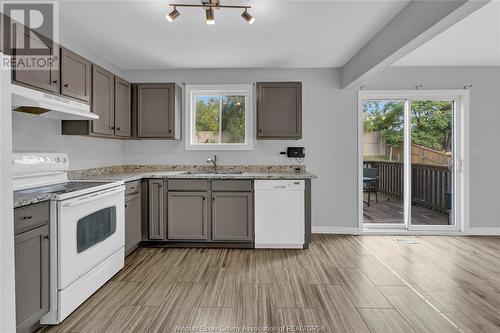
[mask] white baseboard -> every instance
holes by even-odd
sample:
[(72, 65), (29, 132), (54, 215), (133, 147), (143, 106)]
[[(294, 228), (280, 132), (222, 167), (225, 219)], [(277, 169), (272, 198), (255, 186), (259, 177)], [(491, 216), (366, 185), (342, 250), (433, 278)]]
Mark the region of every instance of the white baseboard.
[(357, 235), (360, 233), (359, 232), (358, 228), (346, 227), (334, 227), (316, 226), (312, 226), (312, 233), (315, 234), (346, 234)]
[(487, 236), (485, 235), (496, 236), (500, 236), (500, 227), (489, 227), (483, 228), (479, 227), (475, 227), (473, 228), (468, 228), (461, 234), (466, 235), (480, 235)]

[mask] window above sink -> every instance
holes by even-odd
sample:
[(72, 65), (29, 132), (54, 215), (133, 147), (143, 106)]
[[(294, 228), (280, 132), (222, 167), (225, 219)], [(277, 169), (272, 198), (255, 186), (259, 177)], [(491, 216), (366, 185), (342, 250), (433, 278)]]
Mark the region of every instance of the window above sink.
[(253, 85), (186, 85), (186, 150), (253, 150), (252, 114), (253, 106)]

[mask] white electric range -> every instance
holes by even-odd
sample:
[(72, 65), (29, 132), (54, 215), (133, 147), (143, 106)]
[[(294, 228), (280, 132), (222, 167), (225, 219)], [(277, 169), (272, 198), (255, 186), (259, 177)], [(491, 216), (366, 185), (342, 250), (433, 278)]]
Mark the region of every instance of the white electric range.
[(50, 310), (41, 320), (41, 324), (57, 324), (62, 321), (91, 295), (121, 269), (124, 265), (124, 194), (125, 188), (123, 182), (69, 181), (67, 175), (69, 164), (68, 158), (65, 154), (55, 153), (13, 153), (13, 184), (17, 195), (27, 195), (50, 194)]

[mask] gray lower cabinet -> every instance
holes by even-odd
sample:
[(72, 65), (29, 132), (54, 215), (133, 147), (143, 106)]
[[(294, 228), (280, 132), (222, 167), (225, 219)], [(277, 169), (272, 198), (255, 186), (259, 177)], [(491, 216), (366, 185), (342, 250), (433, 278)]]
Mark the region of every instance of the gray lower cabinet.
[(212, 240), (217, 241), (251, 241), (253, 238), (253, 206), (252, 193), (244, 192), (213, 192), (212, 197)]
[(148, 238), (151, 240), (164, 240), (167, 238), (166, 227), (166, 199), (165, 201), (166, 193), (166, 187), (163, 179), (150, 179), (148, 182), (148, 221), (149, 233)]
[(302, 82), (260, 82), (256, 84), (257, 98), (257, 139), (302, 139)]
[(207, 192), (168, 192), (168, 205), (167, 209), (168, 215), (168, 240), (192, 240), (197, 241), (204, 240), (208, 240), (208, 217)]
[(140, 182), (132, 182), (126, 184), (125, 211), (125, 254), (127, 255), (137, 248), (140, 242), (142, 237), (141, 230), (141, 191)]
[(16, 222), (15, 229), (15, 279), (16, 309), (16, 324), (18, 332), (25, 331), (29, 331), (49, 309), (49, 228), (48, 223), (49, 209), (48, 204), (44, 203), (13, 210)]

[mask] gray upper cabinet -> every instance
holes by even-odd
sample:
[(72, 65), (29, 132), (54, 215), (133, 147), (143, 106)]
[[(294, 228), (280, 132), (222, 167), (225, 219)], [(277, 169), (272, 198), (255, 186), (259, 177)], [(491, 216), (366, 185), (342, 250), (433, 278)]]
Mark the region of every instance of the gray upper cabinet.
[(256, 84), (257, 96), (257, 139), (298, 139), (302, 138), (302, 82), (260, 82)]
[(95, 65), (92, 65), (91, 96), (91, 111), (99, 115), (99, 120), (62, 120), (62, 134), (67, 135), (79, 135), (126, 139), (131, 137), (132, 133), (131, 108), (131, 87), (130, 83)]
[[(59, 93), (60, 89), (59, 70), (59, 63), (54, 63), (53, 69), (27, 70), (23, 70), (18, 67), (14, 66), (13, 71), (13, 80), (24, 85), (27, 85), (32, 88), (40, 89), (56, 93)], [(32, 31), (19, 24), (14, 24), (13, 28), (14, 32), (14, 49), (13, 51), (15, 56), (23, 56), (22, 46), (29, 40), (30, 46), (32, 48), (37, 48), (42, 50), (46, 50), (46, 56), (57, 61), (59, 60), (59, 47), (47, 39), (36, 34)]]
[(131, 85), (126, 81), (118, 77), (115, 77), (115, 128), (114, 130), (115, 136), (126, 137), (131, 137)]
[(208, 217), (207, 192), (168, 192), (168, 240), (192, 240), (196, 241), (203, 240), (208, 240)]
[(251, 241), (253, 238), (253, 214), (252, 193), (238, 192), (214, 192), (212, 195), (212, 239), (215, 241)]
[(99, 116), (99, 120), (92, 120), (92, 133), (96, 134), (109, 136), (114, 134), (115, 127), (114, 122), (114, 86), (115, 76), (110, 72), (105, 70), (98, 66), (93, 65), (92, 76), (92, 111)]
[(182, 92), (181, 88), (174, 83), (155, 83), (153, 84), (138, 84), (134, 90), (136, 95), (134, 99), (136, 104), (135, 109), (136, 114), (134, 118), (135, 122), (136, 132), (138, 138), (170, 139), (180, 139), (181, 135), (181, 114)]
[(91, 83), (92, 65), (88, 60), (65, 48), (61, 48), (61, 94), (70, 97), (84, 101), (89, 103), (90, 97)]
[(49, 309), (49, 229), (48, 225), (49, 213), (49, 207), (47, 203), (43, 203), (16, 209), (14, 211), (14, 217), (16, 222), (20, 222), (21, 226), (15, 225), (15, 277), (16, 309), (16, 320), (17, 332), (26, 331), (40, 319)]
[(166, 240), (166, 205), (166, 188), (164, 185), (164, 179), (151, 179), (148, 183), (148, 221), (149, 233), (148, 238), (152, 240)]

